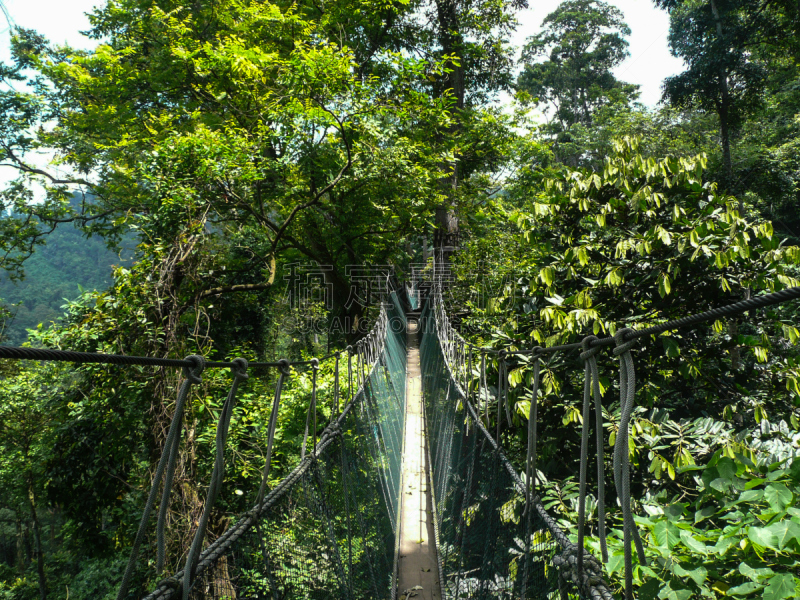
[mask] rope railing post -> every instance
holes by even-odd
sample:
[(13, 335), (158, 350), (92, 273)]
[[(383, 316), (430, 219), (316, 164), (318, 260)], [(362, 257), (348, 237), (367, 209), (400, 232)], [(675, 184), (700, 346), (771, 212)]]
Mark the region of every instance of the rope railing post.
[[(174, 464), (177, 460), (177, 451), (180, 435), (185, 402), (193, 385), (202, 383), (201, 375), (205, 367), (205, 359), (197, 354), (185, 358), (193, 364), (192, 368), (184, 367), (183, 372), (185, 378), (178, 394), (175, 410), (162, 454), (157, 467), (139, 527), (131, 550), (131, 554), (124, 573), (117, 595), (117, 600), (122, 600), (126, 597), (131, 578), (136, 565), (138, 552), (145, 535), (150, 514), (154, 506), (159, 485), (169, 462), (170, 467), (168, 471), (170, 477), (165, 481), (162, 496), (162, 506), (167, 502), (171, 487), (171, 474), (174, 474)], [(164, 541), (163, 528), (158, 541), (158, 562), (163, 568), (164, 556)]]
[(312, 368), (312, 395), (307, 414), (303, 440), (301, 448), (301, 461), (305, 458), (307, 451), (307, 443), (309, 436), (309, 427), (312, 423), (312, 414), (313, 416), (313, 444), (314, 454), (316, 454), (316, 436), (317, 424), (316, 407), (317, 385), (317, 375), (319, 362), (315, 357), (311, 362)]
[(243, 358), (237, 358), (232, 361), (235, 366), (231, 369), (234, 375), (230, 391), (221, 411), (217, 427), (215, 461), (208, 490), (201, 517), (186, 560), (182, 590), (183, 600), (188, 600), (191, 588), (194, 582), (197, 564), (206, 534), (211, 511), (221, 489), (224, 479), (224, 453), (227, 441), (230, 423), (236, 403), (236, 393), (241, 382), (247, 380), (249, 376), (247, 372), (248, 362)]
[(525, 525), (525, 558), (523, 578), (523, 594), (527, 589), (530, 571), (533, 513), (532, 506), (533, 498), (537, 491), (537, 473), (536, 469), (537, 445), (538, 395), (540, 383), (540, 357), (538, 353), (533, 353), (533, 369), (534, 379), (528, 421), (528, 441), (526, 461), (525, 496), (525, 504), (524, 515), (526, 520)]
[(471, 398), (471, 394), (473, 371), (473, 351), (470, 345), (469, 352), (468, 363), (468, 367), (467, 387), (466, 389), (467, 399), (469, 402)]
[(279, 362), (279, 375), (276, 383), (275, 392), (272, 409), (270, 416), (268, 435), (268, 443), (261, 483), (257, 497), (256, 506), (256, 511), (260, 512), (262, 503), (265, 495), (271, 463), (271, 459), (277, 423), (281, 394), (285, 379), (291, 375), (291, 369), (289, 361), (282, 358)]
[(503, 402), (504, 376), (504, 351), (501, 351), (501, 354), (498, 360), (498, 377), (497, 392), (496, 396), (497, 400), (497, 412), (496, 435), (496, 441), (499, 448), (500, 444), (500, 440), (502, 420)]
[(620, 358), (620, 420), (614, 450), (614, 473), (615, 483), (623, 514), (623, 541), (625, 572), (625, 600), (633, 600), (632, 564), (632, 542), (635, 543), (640, 564), (647, 565), (641, 540), (633, 518), (630, 491), (629, 434), (630, 419), (633, 411), (635, 398), (635, 374), (631, 351), (636, 340), (626, 340), (627, 334), (634, 333), (631, 329), (625, 328), (616, 332), (614, 339), (617, 344), (612, 353)]
[(337, 353), (335, 357), (334, 374), (334, 410), (333, 415), (338, 418), (339, 412), (339, 396), (340, 392), (339, 387), (339, 379), (340, 355)]
[[(602, 560), (605, 564), (608, 560), (605, 521), (604, 457), (603, 421), (602, 416), (602, 396), (600, 388), (599, 375), (596, 357), (602, 349), (598, 346), (592, 347), (592, 343), (598, 339), (595, 335), (589, 335), (582, 342), (584, 350), (580, 356), (585, 365), (584, 403), (588, 405), (588, 397), (590, 390), (594, 400), (595, 412), (596, 454), (598, 495), (597, 499), (598, 521), (598, 535), (600, 542)], [(584, 414), (586, 411), (586, 406), (584, 406)], [(578, 544), (581, 545), (582, 537)], [(586, 419), (584, 415), (584, 426)]]
[(482, 349), (481, 356), (481, 395), (484, 403), (486, 427), (490, 427), (489, 393), (486, 366), (486, 359), (487, 353)]
[(352, 401), (354, 397), (353, 382), (353, 374), (352, 363), (354, 348), (349, 344), (346, 349), (347, 353), (348, 361), (348, 392), (350, 401)]

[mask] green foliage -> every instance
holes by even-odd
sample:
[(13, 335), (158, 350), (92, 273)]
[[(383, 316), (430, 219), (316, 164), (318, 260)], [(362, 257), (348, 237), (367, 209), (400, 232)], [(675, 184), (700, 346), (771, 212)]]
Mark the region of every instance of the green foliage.
[(125, 247), (121, 255), (108, 249), (104, 240), (97, 236), (87, 238), (83, 232), (68, 223), (55, 228), (25, 263), (25, 278), (17, 282), (6, 276), (0, 282), (0, 298), (12, 309), (3, 334), (8, 344), (21, 345), (27, 338), (27, 329), (34, 329), (40, 324), (46, 326), (62, 317), (65, 301), (72, 301), (85, 290), (103, 290), (111, 284), (112, 267), (129, 261), (131, 251)]
[[(553, 108), (555, 121), (546, 129), (547, 133), (556, 134), (558, 156), (574, 165), (581, 153), (581, 146), (571, 143), (570, 132), (575, 125), (591, 123), (596, 112), (605, 106), (616, 104), (626, 105), (638, 95), (637, 86), (618, 81), (610, 71), (628, 56), (626, 36), (630, 35), (630, 29), (624, 21), (620, 11), (607, 3), (595, 0), (572, 0), (561, 3), (557, 9), (545, 18), (543, 31), (529, 39), (523, 51), (524, 69), (518, 80), (518, 87), (537, 103)], [(548, 56), (544, 62), (533, 62), (538, 56)]]

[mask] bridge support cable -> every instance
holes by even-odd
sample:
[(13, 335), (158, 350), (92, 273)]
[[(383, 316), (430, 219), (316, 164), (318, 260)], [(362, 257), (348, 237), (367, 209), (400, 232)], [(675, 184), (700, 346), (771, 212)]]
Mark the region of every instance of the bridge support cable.
[[(536, 479), (530, 464), (535, 464), (535, 435), (528, 440), (531, 459), (526, 468), (526, 486), (501, 449), (497, 437), (490, 434), (468, 394), (469, 382), (477, 376), (479, 389), (486, 385), (484, 348), (479, 373), (463, 373), (470, 363), (456, 358), (471, 346), (451, 327), (439, 291), (432, 294), (422, 318), (423, 393), (425, 398), (432, 462), (439, 556), (444, 580), (443, 598), (550, 598), (555, 593), (562, 597), (575, 596), (589, 600), (612, 600), (613, 596), (604, 580), (601, 563), (586, 551), (581, 552), (544, 508), (535, 488), (529, 485)], [(495, 395), (498, 421), (510, 417), (502, 375)], [(502, 369), (503, 356), (498, 356), (498, 366)]]

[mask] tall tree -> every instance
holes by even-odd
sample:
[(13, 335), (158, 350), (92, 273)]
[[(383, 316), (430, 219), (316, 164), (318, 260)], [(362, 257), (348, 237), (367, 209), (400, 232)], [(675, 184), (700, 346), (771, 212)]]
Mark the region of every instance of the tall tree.
[(664, 99), (676, 106), (695, 107), (715, 112), (718, 118), (724, 176), (723, 185), (730, 189), (735, 187), (733, 160), (731, 154), (732, 140), (747, 116), (762, 105), (768, 73), (768, 62), (758, 48), (768, 46), (781, 51), (797, 51), (796, 41), (792, 41), (792, 32), (797, 33), (797, 4), (781, 0), (763, 0), (756, 2), (741, 0), (704, 0), (700, 2), (681, 0), (655, 0), (656, 5), (668, 11), (670, 18), (670, 49), (675, 56), (683, 59), (687, 66), (686, 72), (666, 79), (664, 86)]
[[(627, 103), (638, 97), (638, 86), (618, 81), (611, 71), (628, 56), (626, 36), (630, 35), (630, 29), (623, 19), (623, 14), (617, 8), (599, 0), (567, 0), (545, 18), (541, 32), (529, 38), (521, 56), (525, 67), (518, 79), (518, 87), (535, 98), (536, 102), (553, 109), (554, 120), (548, 129), (561, 145), (570, 141), (569, 129), (577, 124), (590, 124), (598, 108), (617, 102)], [(573, 154), (567, 158), (574, 163), (578, 156)]]

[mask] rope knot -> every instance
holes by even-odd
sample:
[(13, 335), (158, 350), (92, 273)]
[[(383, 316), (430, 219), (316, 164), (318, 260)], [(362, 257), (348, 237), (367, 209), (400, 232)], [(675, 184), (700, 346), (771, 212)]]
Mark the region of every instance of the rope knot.
[(535, 346), (532, 350), (531, 354), (532, 358), (537, 359), (544, 353), (544, 348), (541, 346)]
[(506, 356), (507, 358), (508, 353), (505, 349), (501, 349), (499, 352), (499, 357), (501, 360), (505, 360)]
[(159, 587), (164, 586), (173, 589), (177, 589), (181, 587), (182, 581), (175, 576), (171, 576), (160, 581), (159, 583)]
[(192, 363), (192, 367), (184, 367), (184, 376), (193, 384), (198, 384), (202, 383), (201, 375), (205, 368), (205, 360), (203, 356), (199, 355), (190, 355), (183, 359)]
[(347, 345), (346, 350), (349, 355), (353, 355), (354, 351), (354, 350), (352, 345)]
[(627, 352), (629, 352), (636, 342), (636, 339), (625, 340), (629, 333), (630, 334), (634, 333), (634, 330), (629, 328), (623, 328), (614, 334), (614, 339), (617, 345), (613, 351), (614, 356), (619, 356)]
[(581, 343), (584, 350), (580, 355), (580, 358), (585, 361), (601, 352), (601, 346), (592, 347), (591, 344), (598, 339), (595, 335), (590, 335), (583, 338)]
[(280, 372), (287, 376), (289, 376), (291, 372), (291, 365), (288, 359), (279, 359), (278, 363), (279, 367), (278, 367)]
[(235, 377), (242, 380), (246, 380), (249, 379), (249, 375), (247, 372), (249, 363), (246, 359), (242, 358), (234, 358), (232, 361), (232, 365), (231, 369)]
[(310, 362), (311, 362), (311, 364), (312, 368), (317, 369), (319, 368), (319, 359), (317, 358), (312, 358)]

